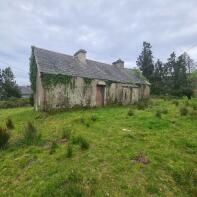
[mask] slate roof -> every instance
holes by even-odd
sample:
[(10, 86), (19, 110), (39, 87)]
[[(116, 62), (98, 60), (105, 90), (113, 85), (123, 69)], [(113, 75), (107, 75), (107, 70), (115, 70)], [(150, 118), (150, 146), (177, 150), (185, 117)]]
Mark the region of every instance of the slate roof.
[(55, 52), (35, 47), (33, 49), (35, 57), (37, 63), (41, 73), (56, 74), (62, 74), (82, 77), (94, 79), (108, 80), (116, 82), (126, 83), (145, 84), (149, 84), (147, 81), (140, 77), (135, 75), (131, 69), (123, 68), (119, 68), (113, 65), (108, 64), (95, 61), (87, 59), (87, 64), (82, 64), (77, 61), (73, 58), (73, 56)]
[(31, 95), (32, 93), (31, 87), (29, 86), (19, 86), (19, 90), (20, 89), (22, 95)]

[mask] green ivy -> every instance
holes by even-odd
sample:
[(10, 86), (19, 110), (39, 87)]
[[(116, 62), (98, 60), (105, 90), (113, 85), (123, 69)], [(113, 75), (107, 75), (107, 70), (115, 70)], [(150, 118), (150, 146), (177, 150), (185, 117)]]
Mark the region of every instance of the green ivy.
[(106, 86), (109, 87), (110, 87), (113, 82), (114, 81), (109, 80), (107, 81), (106, 82)]
[(36, 89), (36, 85), (37, 71), (37, 67), (35, 58), (34, 53), (34, 48), (32, 45), (32, 51), (30, 59), (30, 70), (29, 74), (31, 86), (32, 91), (35, 93)]
[(48, 74), (44, 73), (42, 74), (42, 78), (43, 86), (47, 88), (48, 88), (52, 86), (56, 86), (58, 84), (64, 84), (66, 87), (69, 83), (70, 84), (72, 77), (72, 76), (65, 75), (59, 74)]
[(88, 78), (83, 78), (86, 86), (90, 85), (92, 81), (92, 79)]

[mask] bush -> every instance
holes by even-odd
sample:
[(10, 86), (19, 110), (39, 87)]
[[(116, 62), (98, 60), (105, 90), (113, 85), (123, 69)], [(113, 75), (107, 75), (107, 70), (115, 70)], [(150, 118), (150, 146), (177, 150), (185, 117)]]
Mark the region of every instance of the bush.
[(89, 144), (87, 140), (84, 138), (80, 136), (76, 137), (74, 137), (72, 141), (73, 144), (79, 144), (82, 150), (88, 149), (89, 148)]
[(184, 106), (180, 108), (180, 115), (182, 116), (186, 116), (188, 114), (188, 110), (187, 107)]
[(14, 127), (13, 123), (11, 119), (11, 118), (8, 117), (6, 121), (6, 127), (9, 129), (13, 129)]
[(157, 111), (155, 115), (156, 117), (161, 118), (162, 116), (162, 115), (161, 111)]
[(10, 136), (7, 130), (1, 127), (0, 128), (0, 149), (5, 147), (8, 143)]
[(52, 143), (50, 147), (50, 152), (48, 153), (52, 154), (56, 152), (56, 149), (58, 146), (56, 142), (52, 142)]
[(168, 114), (168, 110), (167, 109), (163, 109), (162, 108), (161, 113), (166, 114)]
[(92, 115), (91, 118), (92, 121), (96, 121), (97, 119), (96, 115)]
[(129, 109), (128, 114), (128, 116), (133, 116), (134, 115), (134, 111), (131, 109)]
[(139, 101), (136, 105), (138, 110), (144, 110), (146, 107), (145, 103), (141, 101)]
[(34, 106), (34, 95), (32, 93), (29, 98), (29, 102), (31, 106)]
[(68, 143), (67, 148), (67, 153), (66, 154), (67, 158), (71, 158), (73, 154), (72, 144), (70, 143)]
[(9, 108), (13, 108), (17, 107), (28, 106), (30, 105), (29, 100), (29, 98), (10, 98), (9, 100), (1, 101), (0, 102), (0, 108), (5, 108), (3, 109)]
[(173, 100), (172, 103), (173, 104), (177, 106), (179, 105), (179, 102), (177, 100)]
[(31, 122), (28, 122), (24, 129), (24, 134), (23, 132), (25, 143), (29, 144), (33, 144), (33, 143), (37, 142), (40, 137), (39, 135), (38, 137), (37, 130)]
[(71, 135), (71, 129), (69, 128), (63, 128), (62, 133), (62, 139), (66, 139), (69, 140)]

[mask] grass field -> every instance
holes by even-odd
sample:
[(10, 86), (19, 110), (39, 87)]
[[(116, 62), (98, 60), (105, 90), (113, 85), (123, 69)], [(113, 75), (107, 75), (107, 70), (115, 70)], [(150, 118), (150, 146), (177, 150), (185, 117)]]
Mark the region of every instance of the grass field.
[[(151, 105), (144, 110), (139, 110), (132, 106), (120, 106), (90, 109), (73, 110), (51, 114), (36, 112), (32, 108), (28, 107), (0, 110), (0, 126), (5, 126), (5, 122), (8, 116), (12, 119), (14, 126), (9, 143), (6, 149), (0, 151), (0, 196), (93, 196), (185, 196), (197, 196), (197, 122), (196, 111), (197, 99), (188, 102), (184, 99), (178, 100), (179, 105), (173, 104), (171, 100), (165, 101), (162, 99), (152, 99)], [(32, 121), (41, 137), (38, 142), (30, 145), (22, 143), (23, 133), (24, 127), (28, 121)], [(84, 148), (80, 148), (80, 143), (73, 143), (79, 136), (87, 140), (89, 147)], [(189, 111), (186, 116), (181, 116), (179, 110), (182, 105), (186, 105)], [(70, 139), (62, 139), (62, 130), (72, 131)], [(72, 154), (68, 157), (68, 150), (69, 145), (72, 149)], [(128, 112), (132, 107), (134, 114), (129, 117)], [(158, 110), (163, 110), (162, 115), (155, 115)], [(51, 144), (55, 144), (53, 151), (51, 153)]]

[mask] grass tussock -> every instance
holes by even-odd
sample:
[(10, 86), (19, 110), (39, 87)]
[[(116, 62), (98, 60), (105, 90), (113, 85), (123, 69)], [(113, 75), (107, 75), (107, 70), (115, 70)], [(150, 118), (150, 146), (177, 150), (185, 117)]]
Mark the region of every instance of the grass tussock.
[(71, 136), (71, 129), (70, 128), (66, 128), (66, 127), (62, 129), (62, 139), (66, 139), (69, 140)]
[(71, 158), (73, 155), (73, 150), (72, 143), (69, 142), (67, 145), (66, 156), (67, 158)]
[(6, 125), (7, 129), (13, 129), (14, 127), (14, 125), (12, 120), (9, 116), (6, 120)]
[(89, 149), (89, 144), (87, 140), (81, 136), (76, 136), (78, 137), (73, 137), (72, 143), (75, 144), (81, 145), (80, 146), (83, 151), (84, 150)]
[(35, 126), (30, 122), (28, 122), (24, 128), (23, 137), (24, 135), (24, 142), (29, 145), (38, 143), (39, 139), (40, 141), (41, 135), (39, 135)]
[(134, 110), (133, 109), (129, 109), (128, 114), (127, 112), (128, 116), (133, 116), (134, 114)]
[(180, 111), (180, 115), (182, 116), (186, 116), (188, 113), (188, 108), (186, 106), (182, 106), (179, 111)]
[(8, 131), (7, 130), (7, 129), (0, 127), (0, 149), (1, 149), (5, 148), (8, 143), (9, 139), (10, 139), (10, 135)]

